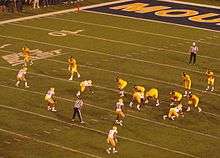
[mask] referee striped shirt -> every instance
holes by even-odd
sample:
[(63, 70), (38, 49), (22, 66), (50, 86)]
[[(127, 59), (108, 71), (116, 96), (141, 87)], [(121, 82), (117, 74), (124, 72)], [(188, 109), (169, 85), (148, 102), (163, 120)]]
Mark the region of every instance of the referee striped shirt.
[(75, 101), (74, 108), (76, 108), (80, 109), (83, 105), (83, 101), (80, 99), (78, 99)]

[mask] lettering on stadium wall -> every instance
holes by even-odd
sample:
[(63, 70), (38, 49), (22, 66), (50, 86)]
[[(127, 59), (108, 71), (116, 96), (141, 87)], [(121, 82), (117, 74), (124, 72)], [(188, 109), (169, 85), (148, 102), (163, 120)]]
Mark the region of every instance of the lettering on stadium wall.
[(220, 7), (212, 7), (181, 3), (182, 2), (174, 2), (167, 0), (129, 0), (125, 2), (120, 2), (108, 5), (88, 9), (86, 10), (92, 11), (125, 16), (135, 17), (139, 19), (146, 19), (159, 21), (177, 24), (195, 27), (207, 29), (211, 30), (220, 31)]

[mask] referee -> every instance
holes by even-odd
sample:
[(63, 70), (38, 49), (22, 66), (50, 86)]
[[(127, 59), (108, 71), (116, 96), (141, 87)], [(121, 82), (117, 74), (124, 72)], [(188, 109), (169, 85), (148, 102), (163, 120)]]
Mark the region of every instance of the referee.
[(72, 120), (74, 123), (76, 115), (78, 115), (80, 122), (81, 123), (85, 123), (82, 118), (81, 109), (83, 105), (83, 101), (80, 96), (77, 96), (77, 100), (76, 100), (74, 105), (73, 108), (74, 112), (73, 113)]
[(189, 63), (190, 65), (192, 61), (193, 62), (193, 66), (196, 62), (196, 56), (198, 52), (198, 47), (197, 47), (195, 42), (193, 42), (193, 44), (190, 48), (189, 50), (190, 54), (190, 58)]

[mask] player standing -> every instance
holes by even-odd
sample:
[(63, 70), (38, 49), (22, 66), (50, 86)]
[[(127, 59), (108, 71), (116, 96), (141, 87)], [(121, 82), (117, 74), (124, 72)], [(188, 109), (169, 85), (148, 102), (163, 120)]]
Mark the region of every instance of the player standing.
[(116, 104), (115, 107), (116, 115), (117, 115), (115, 123), (121, 125), (119, 126), (123, 126), (123, 120), (122, 120), (125, 116), (124, 111), (123, 113), (124, 106), (123, 99), (120, 98)]
[(56, 112), (57, 110), (55, 108), (55, 97), (54, 99), (55, 93), (55, 88), (50, 88), (50, 91), (49, 89), (46, 95), (45, 96), (45, 100), (49, 103), (47, 104), (48, 106), (48, 111)]
[(127, 81), (124, 80), (118, 77), (116, 77), (117, 86), (118, 86), (120, 98), (121, 97), (125, 96), (124, 95), (124, 89), (127, 85)]
[(116, 139), (117, 132), (118, 134), (117, 127), (116, 126), (112, 126), (114, 127), (110, 130), (109, 131), (107, 139), (108, 146), (109, 146), (107, 150), (106, 148), (107, 153), (110, 154), (112, 150), (113, 155), (114, 154), (118, 152), (116, 149), (116, 145), (118, 142), (117, 137)]
[(24, 60), (24, 66), (27, 67), (29, 63), (29, 65), (30, 65), (34, 64), (33, 63), (31, 55), (29, 48), (25, 46), (25, 47), (22, 48), (22, 52)]
[(70, 72), (71, 76), (69, 79), (69, 80), (73, 80), (73, 77), (76, 72), (78, 78), (80, 78), (80, 75), (77, 69), (77, 64), (75, 59), (71, 56), (68, 60), (68, 71)]
[(185, 97), (190, 93), (191, 85), (192, 81), (191, 83), (191, 79), (189, 75), (184, 72), (183, 71), (182, 76), (183, 84), (185, 89), (184, 96)]
[(215, 79), (214, 74), (211, 70), (207, 70), (207, 72), (205, 73), (207, 77), (207, 86), (206, 91), (208, 91), (211, 87), (211, 91), (214, 91), (214, 85)]
[(23, 81), (24, 81), (25, 85), (25, 88), (29, 88), (26, 78), (27, 71), (27, 67), (22, 67), (24, 68), (20, 69), (17, 75), (17, 79), (16, 86), (19, 87), (20, 82)]

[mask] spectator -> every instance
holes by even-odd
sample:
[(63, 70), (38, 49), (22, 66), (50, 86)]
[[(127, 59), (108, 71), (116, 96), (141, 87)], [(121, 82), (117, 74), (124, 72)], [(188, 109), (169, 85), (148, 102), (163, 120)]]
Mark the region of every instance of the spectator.
[(39, 0), (33, 0), (33, 7), (34, 9), (39, 8), (40, 8), (39, 4)]

